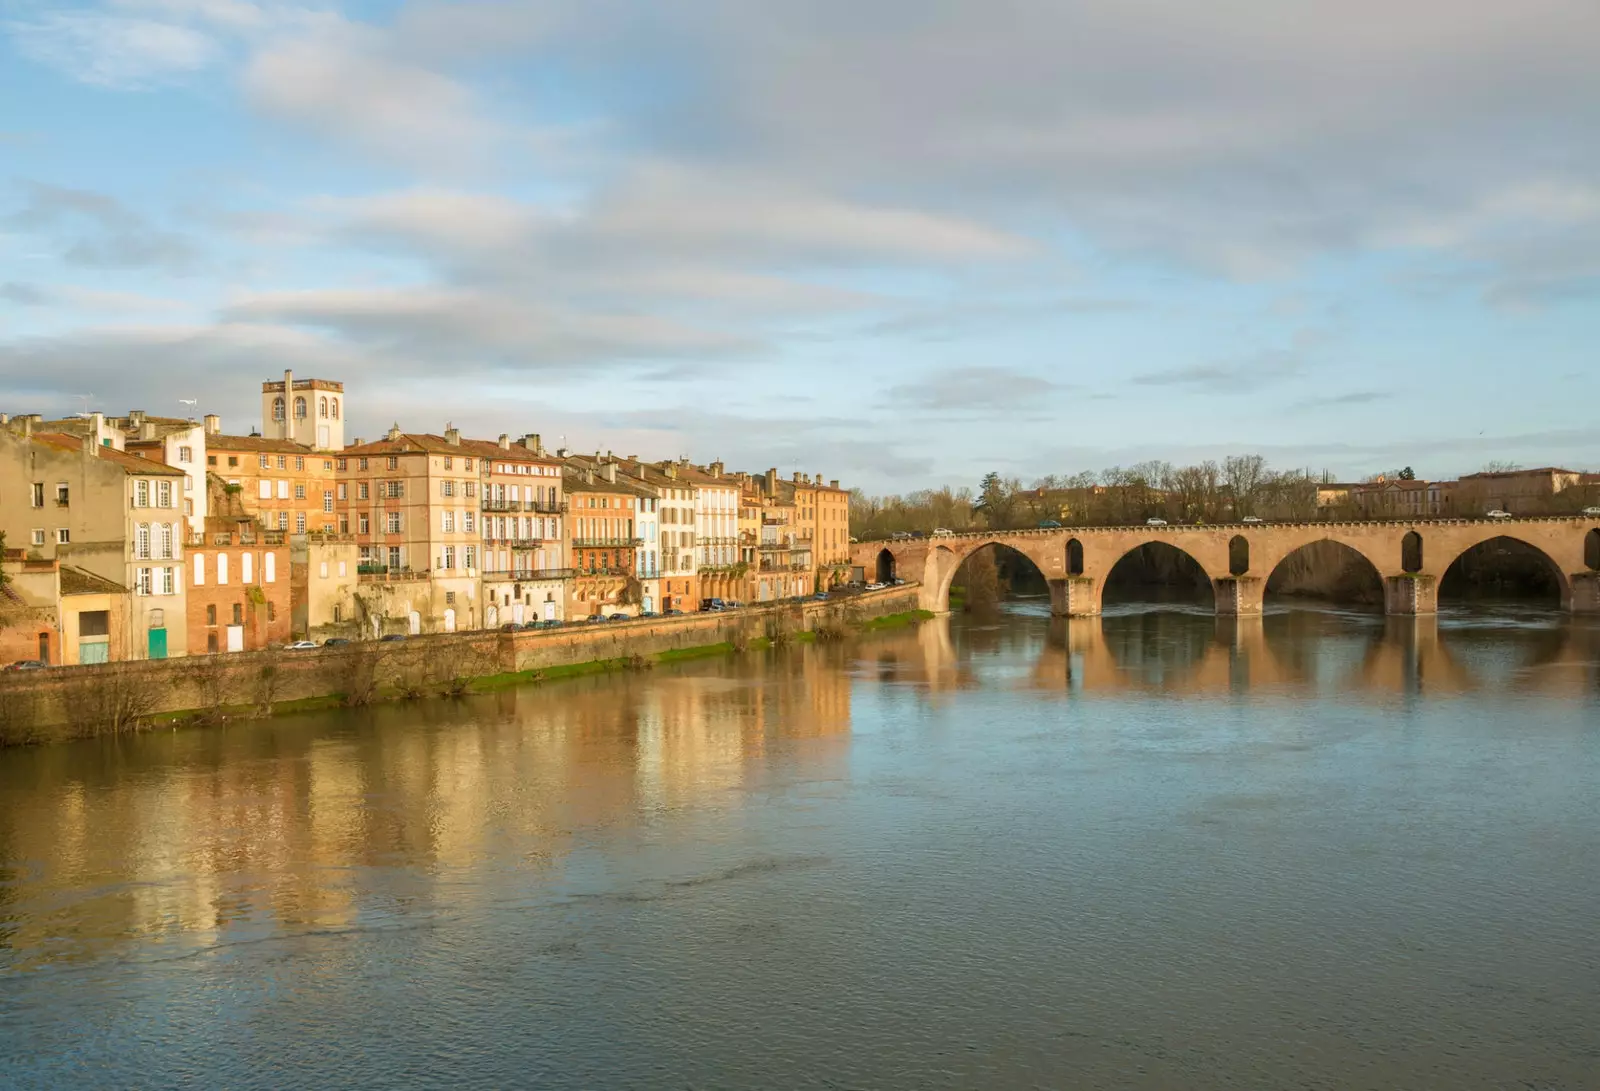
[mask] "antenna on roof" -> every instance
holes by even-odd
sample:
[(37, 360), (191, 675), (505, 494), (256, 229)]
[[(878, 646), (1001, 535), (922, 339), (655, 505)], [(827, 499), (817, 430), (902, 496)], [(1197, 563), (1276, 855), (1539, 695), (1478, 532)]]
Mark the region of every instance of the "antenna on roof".
[(83, 407), (81, 411), (75, 415), (81, 418), (87, 418), (91, 415), (89, 406), (94, 396), (93, 394), (78, 394), (73, 396), (78, 398), (82, 401)]

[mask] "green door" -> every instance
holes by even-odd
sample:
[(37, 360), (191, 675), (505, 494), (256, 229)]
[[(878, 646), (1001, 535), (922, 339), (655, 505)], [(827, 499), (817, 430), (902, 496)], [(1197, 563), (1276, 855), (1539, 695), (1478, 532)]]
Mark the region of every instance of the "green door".
[(153, 628), (148, 631), (148, 659), (165, 659), (167, 655), (167, 630), (163, 628)]

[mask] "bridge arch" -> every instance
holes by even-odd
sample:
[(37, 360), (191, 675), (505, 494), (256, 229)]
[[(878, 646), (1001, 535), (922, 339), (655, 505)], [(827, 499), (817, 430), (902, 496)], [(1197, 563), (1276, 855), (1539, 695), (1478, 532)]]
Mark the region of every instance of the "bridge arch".
[(1104, 571), (1099, 590), (1101, 601), (1140, 601), (1142, 597), (1134, 592), (1141, 586), (1146, 588), (1157, 586), (1179, 591), (1190, 588), (1198, 600), (1215, 606), (1214, 574), (1193, 552), (1167, 541), (1151, 538), (1129, 546)]
[(1231, 576), (1244, 576), (1250, 570), (1250, 541), (1242, 535), (1235, 534), (1229, 541), (1229, 570)]
[(1368, 552), (1354, 544), (1331, 537), (1322, 537), (1302, 543), (1279, 557), (1266, 572), (1265, 594), (1269, 596), (1283, 595), (1325, 599), (1337, 602), (1383, 605), (1384, 600), (1383, 576), (1378, 564)]
[(1012, 543), (995, 539), (988, 539), (958, 553), (943, 545), (937, 546), (930, 556), (928, 575), (937, 581), (937, 600), (943, 610), (949, 610), (949, 594), (957, 574), (966, 562), (988, 550), (1000, 555), (1020, 557), (1038, 574), (1041, 582), (1048, 586), (1048, 581), (1043, 568), (1037, 559)]
[(1401, 553), (1400, 562), (1402, 571), (1413, 574), (1421, 572), (1424, 566), (1424, 543), (1421, 535), (1417, 531), (1413, 530), (1405, 534), (1401, 541)]
[(1600, 527), (1587, 531), (1584, 542), (1584, 562), (1586, 567), (1593, 571), (1600, 571)]
[(877, 553), (875, 574), (876, 582), (887, 583), (896, 577), (896, 560), (894, 554), (889, 548), (885, 547)]
[[(1082, 543), (1077, 537), (1071, 537), (1066, 544), (1065, 557), (1068, 576), (1082, 576), (1084, 572), (1084, 551)], [(1600, 532), (1596, 532), (1599, 537)]]
[[(1558, 600), (1563, 608), (1571, 606), (1572, 595), (1571, 581), (1558, 562), (1545, 549), (1514, 534), (1496, 534), (1462, 547), (1442, 570), (1438, 588), (1440, 600), (1471, 595), (1468, 582), (1471, 576), (1469, 569), (1476, 560), (1480, 561), (1497, 556), (1505, 560), (1508, 571), (1515, 574), (1520, 568), (1522, 577), (1545, 589), (1545, 595)], [(1495, 581), (1480, 581), (1478, 587), (1496, 587)]]

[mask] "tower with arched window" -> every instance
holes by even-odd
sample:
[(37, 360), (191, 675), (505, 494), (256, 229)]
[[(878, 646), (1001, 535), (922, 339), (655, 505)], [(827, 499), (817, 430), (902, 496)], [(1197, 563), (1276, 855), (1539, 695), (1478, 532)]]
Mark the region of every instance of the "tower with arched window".
[(342, 382), (319, 379), (296, 379), (291, 371), (285, 371), (283, 381), (265, 381), (262, 386), (262, 434), (268, 438), (289, 440), (317, 450), (341, 450), (345, 446), (344, 423), (346, 412)]

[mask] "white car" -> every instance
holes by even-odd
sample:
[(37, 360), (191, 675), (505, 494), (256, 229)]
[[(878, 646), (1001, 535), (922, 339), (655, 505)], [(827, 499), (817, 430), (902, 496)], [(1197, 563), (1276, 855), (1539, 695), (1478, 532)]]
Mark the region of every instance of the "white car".
[(1152, 517), (1146, 519), (1146, 525), (1151, 526), (1167, 526), (1167, 521), (1161, 518)]
[(316, 642), (307, 640), (302, 640), (293, 642), (284, 646), (285, 650), (315, 650), (318, 646)]
[(1600, 507), (1590, 506), (1582, 509), (1581, 515), (1595, 517), (1600, 517)]
[(866, 584), (865, 591), (873, 591), (882, 589), (887, 585), (877, 582)]
[(1500, 520), (1513, 518), (1512, 513), (1499, 509), (1494, 509), (1485, 513), (1487, 518)]
[(932, 537), (946, 537), (953, 536), (953, 532), (947, 528), (935, 528), (932, 532)]
[(1259, 524), (1265, 521), (1260, 517), (1251, 515), (1253, 516), (1245, 516), (1242, 518), (1242, 522), (1248, 524)]

